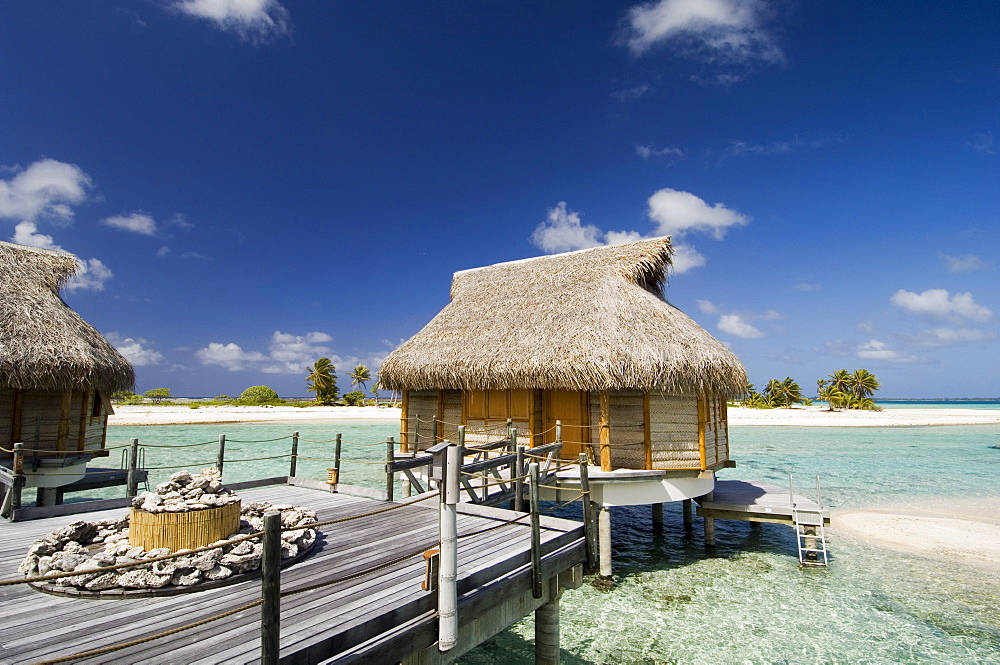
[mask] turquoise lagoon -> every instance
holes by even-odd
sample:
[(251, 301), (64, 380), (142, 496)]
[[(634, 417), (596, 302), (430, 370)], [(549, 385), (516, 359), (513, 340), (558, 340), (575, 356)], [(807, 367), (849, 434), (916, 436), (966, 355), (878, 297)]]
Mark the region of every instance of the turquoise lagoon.
[[(1000, 663), (1000, 573), (887, 549), (832, 530), (830, 569), (800, 569), (790, 526), (717, 521), (717, 550), (709, 556), (703, 548), (698, 527), (691, 537), (684, 534), (679, 504), (667, 504), (663, 533), (653, 534), (649, 506), (621, 507), (613, 509), (615, 586), (605, 591), (587, 582), (561, 599), (563, 662), (572, 664), (761, 663)], [(973, 511), (992, 517), (1000, 516), (1000, 425), (862, 428), (733, 427), (732, 449), (739, 466), (719, 475), (725, 479), (760, 479), (784, 486), (793, 472), (797, 489), (814, 496), (816, 475), (820, 476), (823, 503), (833, 510), (915, 508), (946, 513)], [(383, 488), (384, 445), (362, 446), (353, 443), (375, 443), (395, 434), (399, 421), (353, 421), (180, 426), (114, 427), (109, 432), (109, 446), (125, 445), (135, 436), (144, 444), (146, 467), (213, 465), (218, 434), (227, 434), (226, 460), (275, 456), (288, 452), (292, 429), (300, 430), (300, 455), (321, 459), (300, 461), (298, 474), (324, 479), (337, 431), (344, 435), (342, 482)], [(461, 665), (526, 664), (533, 662), (532, 621), (528, 619), (461, 658)], [(287, 458), (226, 464), (226, 477), (230, 482), (287, 473)], [(152, 470), (152, 482), (158, 482), (172, 471)], [(203, 441), (205, 446), (179, 447)]]

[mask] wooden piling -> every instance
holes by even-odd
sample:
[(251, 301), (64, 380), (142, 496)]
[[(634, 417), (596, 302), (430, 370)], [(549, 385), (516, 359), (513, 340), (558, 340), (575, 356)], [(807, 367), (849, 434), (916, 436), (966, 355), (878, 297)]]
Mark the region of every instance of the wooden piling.
[[(708, 517), (703, 517), (704, 527), (704, 536), (705, 546), (710, 548), (715, 546), (716, 542), (715, 535), (715, 531), (714, 518)], [(711, 502), (713, 499), (713, 493), (710, 492), (704, 496), (704, 501)]]
[(597, 537), (594, 520), (593, 510), (595, 505), (590, 493), (588, 454), (580, 452), (579, 456), (580, 472), (580, 482), (582, 497), (582, 514), (584, 525), (585, 538), (587, 545), (587, 567), (593, 569), (597, 564)]
[(262, 579), (261, 590), (263, 602), (261, 608), (261, 665), (278, 665), (280, 655), (280, 587), (281, 541), (280, 535), (281, 523), (281, 514), (277, 511), (267, 511), (263, 517), (264, 526), (262, 560)]
[(540, 505), (539, 489), (539, 470), (537, 462), (532, 462), (529, 466), (530, 483), (529, 492), (531, 519), (531, 551), (532, 573), (532, 593), (534, 598), (542, 598), (541, 557)]
[(515, 480), (514, 484), (515, 488), (514, 504), (513, 509), (518, 512), (523, 512), (524, 494), (524, 483), (525, 467), (524, 463), (525, 457), (525, 447), (520, 445), (516, 447), (515, 473)]
[(458, 567), (457, 556), (457, 506), (460, 496), (460, 478), (462, 459), (462, 447), (449, 444), (445, 452), (445, 470), (442, 486), (439, 521), (440, 539), (438, 596), (438, 622), (439, 626), (438, 647), (439, 652), (445, 652), (454, 647), (458, 639), (457, 582)]
[(664, 524), (663, 517), (664, 507), (663, 503), (655, 503), (651, 505), (652, 521), (652, 526), (654, 533), (662, 533)]
[(601, 505), (599, 513), (599, 574), (602, 578), (611, 579), (613, 574), (612, 563), (611, 520), (611, 510), (610, 506)]
[(334, 466), (337, 484), (339, 483), (341, 466), (342, 440), (342, 434), (337, 432), (335, 439), (335, 449)]
[(692, 503), (691, 499), (685, 499), (682, 501), (683, 515), (683, 525), (686, 532), (690, 533), (693, 529), (693, 524)]
[(289, 470), (289, 477), (296, 477), (299, 439), (299, 431), (294, 431), (292, 437)]
[(534, 611), (535, 625), (535, 665), (560, 665), (560, 618), (559, 605), (560, 601), (558, 588), (549, 601)]
[(223, 472), (225, 455), (226, 435), (220, 433), (219, 438), (218, 449), (217, 453), (216, 468), (219, 470), (220, 474)]
[(128, 464), (127, 479), (126, 496), (131, 497), (137, 496), (138, 488), (138, 477), (137, 470), (138, 466), (139, 442), (139, 438), (132, 438), (130, 444)]

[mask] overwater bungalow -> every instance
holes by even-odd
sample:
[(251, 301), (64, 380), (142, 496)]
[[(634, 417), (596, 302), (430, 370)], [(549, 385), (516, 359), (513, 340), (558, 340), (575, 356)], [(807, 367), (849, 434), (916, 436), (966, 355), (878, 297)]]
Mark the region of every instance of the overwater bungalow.
[(454, 274), (450, 302), (423, 329), (388, 356), (378, 373), (381, 386), (403, 392), (402, 438), (404, 446), (421, 450), (443, 439), (455, 440), (458, 425), (488, 438), (491, 431), (504, 432), (509, 419), (517, 431), (518, 441), (530, 446), (545, 445), (561, 435), (564, 459), (575, 459), (583, 451), (601, 471), (593, 473), (594, 499), (604, 507), (691, 499), (712, 493), (717, 469), (735, 465), (730, 459), (726, 401), (744, 393), (748, 378), (742, 365), (730, 350), (667, 300), (663, 292), (672, 254), (670, 239), (665, 237), (497, 264)]
[(40, 496), (44, 502), (54, 502), (55, 488), (83, 479), (89, 459), (105, 455), (107, 418), (113, 412), (109, 400), (110, 392), (132, 388), (135, 377), (131, 365), (109, 342), (60, 298), (60, 288), (77, 270), (77, 260), (70, 254), (0, 241), (0, 417), (0, 464), (11, 469), (13, 444), (23, 443), (27, 462), (24, 469), (29, 487), (43, 488)]

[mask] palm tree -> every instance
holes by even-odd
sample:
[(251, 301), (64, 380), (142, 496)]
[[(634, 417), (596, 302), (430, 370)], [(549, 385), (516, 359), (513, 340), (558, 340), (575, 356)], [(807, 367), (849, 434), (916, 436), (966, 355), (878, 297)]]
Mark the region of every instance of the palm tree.
[(335, 368), (329, 358), (321, 357), (316, 361), (312, 367), (307, 368), (309, 372), (306, 378), (308, 392), (316, 392), (316, 402), (323, 404), (333, 403), (337, 396), (337, 390)]
[(348, 374), (352, 380), (352, 386), (359, 386), (363, 389), (366, 388), (365, 384), (372, 379), (369, 368), (362, 364), (360, 364), (355, 367), (354, 371)]
[(800, 386), (790, 377), (786, 377), (779, 385), (779, 389), (782, 400), (787, 408), (795, 403), (800, 403), (804, 401)]
[(842, 407), (847, 399), (847, 394), (838, 390), (832, 386), (825, 385), (824, 381), (818, 392), (818, 398), (827, 402), (831, 411), (835, 411), (840, 407)]
[(851, 376), (846, 369), (840, 369), (829, 375), (831, 387), (838, 391), (847, 392), (851, 390)]
[(373, 384), (372, 391), (375, 401), (375, 406), (378, 407), (379, 405), (379, 398), (380, 384), (377, 382)]
[(865, 369), (857, 369), (850, 377), (850, 381), (849, 386), (857, 397), (861, 400), (867, 398), (871, 398), (876, 390), (880, 389), (880, 384), (875, 375)]

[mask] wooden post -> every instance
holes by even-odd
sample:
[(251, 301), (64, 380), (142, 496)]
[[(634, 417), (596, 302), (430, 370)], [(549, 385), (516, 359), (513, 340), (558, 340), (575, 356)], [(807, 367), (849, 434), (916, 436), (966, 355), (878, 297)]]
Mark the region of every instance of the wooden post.
[(342, 434), (338, 433), (336, 436), (335, 447), (335, 457), (334, 462), (335, 466), (337, 483), (339, 484), (341, 477), (341, 462), (342, 440)]
[(561, 420), (556, 420), (555, 427), (555, 437), (554, 442), (558, 443), (562, 443), (562, 425)]
[(410, 446), (409, 429), (408, 404), (407, 391), (403, 391), (401, 395), (400, 405), (401, 413), (401, 430), (400, 434), (401, 438), (401, 452), (411, 452)]
[(442, 486), (439, 519), (440, 541), (438, 600), (439, 631), (438, 648), (440, 652), (446, 652), (455, 646), (458, 636), (457, 587), (457, 506), (460, 496), (459, 476), (461, 472), (462, 451), (459, 446), (449, 445), (445, 453), (445, 471)]
[(16, 513), (21, 507), (23, 486), (25, 485), (23, 443), (13, 443), (13, 482), (10, 490), (11, 492), (10, 512), (9, 517), (10, 521), (16, 521)]
[[(714, 518), (706, 517), (703, 518), (704, 526), (704, 531), (705, 547), (715, 547), (715, 533)], [(711, 492), (704, 496), (704, 500), (710, 502), (713, 500), (713, 493)]]
[(579, 456), (580, 474), (580, 483), (582, 495), (582, 513), (587, 551), (587, 565), (591, 570), (595, 567), (597, 559), (597, 548), (593, 509), (594, 504), (590, 493), (591, 489), (589, 478), (588, 457), (586, 453), (581, 452)]
[(216, 467), (219, 470), (220, 474), (223, 472), (225, 452), (226, 434), (220, 434), (219, 439), (217, 456)]
[(139, 438), (132, 438), (130, 446), (128, 463), (126, 496), (131, 497), (137, 496), (138, 488), (138, 474), (137, 474), (139, 450)]
[(532, 594), (535, 599), (542, 597), (541, 562), (540, 500), (539, 495), (539, 470), (537, 462), (532, 462), (529, 466), (530, 483), (529, 490), (531, 517), (531, 551), (532, 573)]
[(435, 416), (432, 421), (432, 445), (433, 445), (439, 442), (439, 422), (437, 417)]
[(535, 625), (535, 665), (560, 665), (560, 636), (559, 591), (556, 587), (553, 592), (553, 598), (534, 611)]
[[(405, 474), (400, 478), (401, 486), (401, 491), (402, 497), (407, 498), (412, 497), (412, 486), (408, 476)], [(390, 443), (395, 444), (394, 437), (391, 436), (387, 438)], [(402, 445), (400, 446), (400, 451), (404, 453)]]
[(661, 533), (663, 529), (663, 512), (664, 508), (663, 503), (655, 503), (651, 505), (652, 519), (652, 526), (655, 533)]
[(612, 467), (610, 443), (610, 401), (608, 391), (601, 391), (599, 402), (600, 406), (599, 421), (600, 453), (601, 467), (603, 471), (611, 471)]
[(515, 483), (514, 510), (518, 512), (523, 512), (524, 486), (525, 464), (524, 465), (525, 455), (525, 447), (519, 445), (516, 450), (515, 473)]
[(280, 655), (280, 613), (281, 515), (277, 510), (266, 511), (263, 517), (264, 526), (262, 560), (262, 581), (261, 590), (263, 603), (261, 609), (261, 665), (278, 665)]
[(610, 506), (601, 505), (599, 515), (599, 575), (605, 579), (611, 579), (613, 574), (612, 563), (611, 520), (611, 513)]
[(292, 437), (291, 452), (290, 456), (289, 473), (290, 477), (296, 477), (299, 439), (299, 431), (294, 431)]
[(387, 441), (386, 466), (386, 500), (390, 502), (394, 500), (394, 491), (395, 477), (393, 469), (394, 457), (394, 442), (390, 440)]
[(682, 501), (683, 515), (683, 521), (685, 532), (691, 532), (693, 528), (692, 503), (691, 499), (685, 499)]

